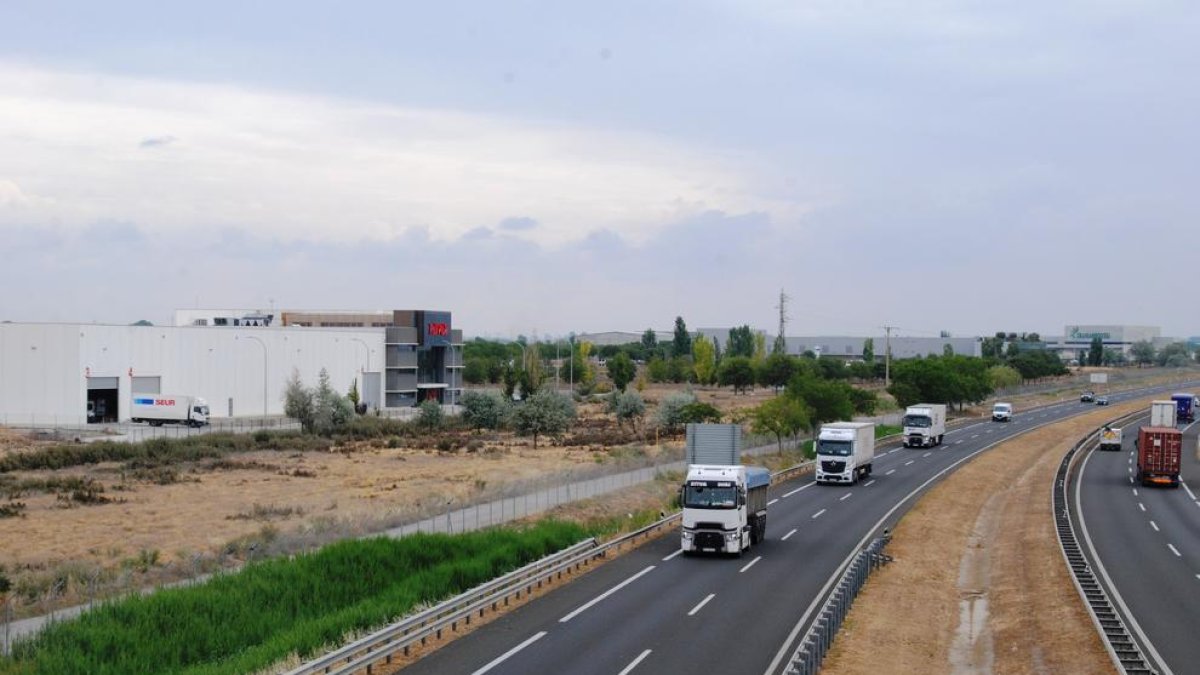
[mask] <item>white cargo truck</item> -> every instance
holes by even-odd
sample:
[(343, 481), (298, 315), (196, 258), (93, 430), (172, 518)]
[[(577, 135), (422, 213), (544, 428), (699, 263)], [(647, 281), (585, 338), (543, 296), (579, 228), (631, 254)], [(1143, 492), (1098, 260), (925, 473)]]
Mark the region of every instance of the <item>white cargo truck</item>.
[(134, 394), (132, 398), (131, 413), (131, 421), (136, 423), (145, 422), (153, 426), (161, 426), (165, 424), (182, 424), (194, 427), (203, 426), (209, 424), (209, 407), (204, 399), (190, 396), (157, 394)]
[(739, 555), (766, 537), (767, 494), (770, 483), (770, 472), (762, 467), (740, 465), (741, 429), (739, 425), (689, 424), (687, 428), (686, 459), (689, 467), (679, 495), (682, 508), (681, 549), (685, 555), (704, 551)]
[(1121, 450), (1123, 433), (1121, 428), (1114, 428), (1107, 425), (1101, 429), (1099, 445), (1099, 450)]
[(905, 447), (930, 447), (941, 445), (945, 434), (946, 418), (946, 405), (922, 403), (910, 406), (906, 409), (902, 424), (903, 428), (903, 443)]
[(874, 456), (875, 434), (875, 425), (871, 423), (847, 422), (837, 422), (823, 425), (819, 433), (816, 444), (816, 470), (815, 479), (817, 483), (832, 483), (855, 484), (862, 477), (870, 475)]
[(1175, 400), (1157, 400), (1151, 402), (1151, 416), (1150, 427), (1156, 427), (1175, 428), (1177, 421), (1176, 417), (1177, 407)]

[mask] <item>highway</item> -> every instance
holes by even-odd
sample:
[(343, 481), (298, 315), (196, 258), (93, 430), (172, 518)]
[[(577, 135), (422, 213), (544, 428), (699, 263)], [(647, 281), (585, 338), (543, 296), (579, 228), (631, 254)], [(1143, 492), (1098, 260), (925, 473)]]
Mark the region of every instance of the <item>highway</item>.
[[(766, 541), (739, 558), (679, 556), (678, 537), (670, 534), (626, 554), (588, 574), (489, 623), (408, 667), (406, 673), (555, 673), (623, 675), (634, 673), (738, 673), (771, 675), (780, 672), (834, 580), (854, 552), (886, 527), (892, 527), (921, 492), (971, 457), (1018, 433), (1096, 408), (1073, 401), (1018, 414), (1007, 424), (981, 420), (947, 432), (943, 446), (931, 449), (907, 449), (891, 443), (878, 448), (872, 476), (855, 486), (816, 486), (807, 476), (772, 487)], [(1139, 389), (1109, 397), (1116, 402), (1167, 389)]]
[[(1196, 460), (1198, 424), (1185, 427), (1181, 472), (1184, 482), (1180, 488), (1144, 487), (1133, 482), (1137, 462), (1133, 444), (1138, 427), (1149, 423), (1147, 417), (1125, 425), (1122, 452), (1092, 450), (1083, 460), (1075, 476), (1072, 504), (1078, 496), (1078, 513), (1074, 513), (1081, 546), (1142, 649), (1151, 664), (1162, 673), (1194, 673), (1200, 660), (1200, 644), (1196, 631), (1200, 621), (1200, 499), (1200, 461)], [(1082, 536), (1081, 520), (1086, 527), (1087, 537)]]

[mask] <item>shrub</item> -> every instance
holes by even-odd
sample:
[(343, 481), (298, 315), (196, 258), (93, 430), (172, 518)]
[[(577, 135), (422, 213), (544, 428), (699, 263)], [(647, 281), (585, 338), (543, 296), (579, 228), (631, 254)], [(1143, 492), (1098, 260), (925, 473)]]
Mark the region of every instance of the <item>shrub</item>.
[(511, 404), (507, 401), (497, 392), (485, 392), (468, 391), (463, 396), (461, 402), (463, 408), (462, 419), (469, 426), (475, 429), (498, 429), (503, 427), (511, 412)]
[(610, 396), (606, 405), (608, 412), (615, 416), (620, 426), (629, 421), (636, 430), (638, 421), (645, 417), (646, 405), (641, 395), (635, 392), (622, 393), (618, 391)]
[(536, 449), (539, 436), (545, 434), (558, 436), (566, 431), (575, 417), (574, 403), (567, 397), (552, 391), (539, 391), (514, 409), (513, 423), (518, 435), (532, 435)]
[(417, 420), (418, 424), (424, 429), (431, 430), (439, 428), (443, 423), (443, 413), (441, 405), (433, 401), (425, 401), (420, 404)]
[(682, 392), (668, 395), (660, 402), (656, 416), (656, 420), (659, 426), (670, 432), (677, 432), (685, 422), (683, 418), (683, 410), (685, 406), (696, 402), (695, 396), (690, 392)]

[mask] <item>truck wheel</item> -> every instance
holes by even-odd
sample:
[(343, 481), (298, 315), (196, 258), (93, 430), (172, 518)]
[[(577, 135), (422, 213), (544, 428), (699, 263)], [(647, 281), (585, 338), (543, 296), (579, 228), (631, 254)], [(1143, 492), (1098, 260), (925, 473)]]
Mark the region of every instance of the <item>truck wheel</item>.
[(943, 444), (944, 435), (938, 435), (937, 445), (940, 446)]

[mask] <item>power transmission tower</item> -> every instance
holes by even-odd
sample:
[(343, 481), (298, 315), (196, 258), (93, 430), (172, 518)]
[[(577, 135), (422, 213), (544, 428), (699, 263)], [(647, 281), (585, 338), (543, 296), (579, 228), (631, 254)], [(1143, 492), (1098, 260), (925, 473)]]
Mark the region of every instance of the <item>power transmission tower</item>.
[(781, 287), (779, 298), (779, 303), (776, 307), (779, 311), (779, 322), (778, 333), (773, 346), (773, 353), (777, 353), (781, 354), (786, 353), (786, 345), (785, 334), (786, 324), (789, 317), (786, 310), (787, 303), (790, 299)]

